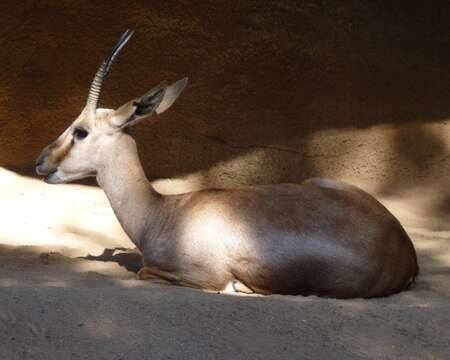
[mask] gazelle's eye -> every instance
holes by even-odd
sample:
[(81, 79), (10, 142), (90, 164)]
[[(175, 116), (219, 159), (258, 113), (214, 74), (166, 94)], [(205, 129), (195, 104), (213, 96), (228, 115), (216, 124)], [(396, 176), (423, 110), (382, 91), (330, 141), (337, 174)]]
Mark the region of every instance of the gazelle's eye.
[(82, 128), (75, 128), (73, 132), (73, 135), (76, 139), (81, 140), (87, 137), (89, 133), (88, 132), (88, 131)]

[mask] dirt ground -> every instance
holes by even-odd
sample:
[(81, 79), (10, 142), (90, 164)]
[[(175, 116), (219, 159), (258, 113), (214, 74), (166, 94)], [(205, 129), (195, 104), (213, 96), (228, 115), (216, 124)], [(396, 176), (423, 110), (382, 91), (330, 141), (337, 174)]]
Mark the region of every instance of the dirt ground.
[(186, 288), (156, 285), (134, 279), (141, 259), (118, 226), (101, 191), (96, 188), (77, 185), (49, 186), (40, 181), (16, 175), (12, 172), (0, 169), (0, 193), (11, 206), (0, 214), (0, 349), (1, 359), (109, 359), (383, 359), (447, 359), (450, 351), (450, 223), (447, 212), (429, 212), (433, 197), (423, 189), (394, 198), (385, 196), (382, 200), (400, 219), (410, 234), (417, 249), (421, 268), (416, 288), (388, 298), (339, 300), (297, 296), (235, 296), (207, 293)]

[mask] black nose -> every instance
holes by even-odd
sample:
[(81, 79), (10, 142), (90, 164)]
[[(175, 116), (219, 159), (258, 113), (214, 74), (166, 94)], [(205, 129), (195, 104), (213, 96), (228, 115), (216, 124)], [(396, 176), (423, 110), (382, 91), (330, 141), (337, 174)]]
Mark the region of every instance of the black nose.
[(38, 167), (42, 165), (43, 164), (43, 160), (42, 159), (38, 159), (36, 163), (36, 167)]

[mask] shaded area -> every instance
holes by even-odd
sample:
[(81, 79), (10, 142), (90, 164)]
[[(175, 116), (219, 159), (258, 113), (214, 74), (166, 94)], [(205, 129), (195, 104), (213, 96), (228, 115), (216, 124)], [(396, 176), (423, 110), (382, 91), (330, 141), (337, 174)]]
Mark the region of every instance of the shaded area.
[[(168, 293), (156, 286), (149, 289), (130, 289), (114, 292), (109, 288), (102, 289), (104, 297), (96, 297), (97, 293), (94, 289), (78, 289), (67, 302), (67, 291), (48, 288), (34, 290), (33, 295), (45, 304), (39, 307), (25, 298), (22, 304), (31, 311), (36, 310), (39, 314), (33, 323), (23, 316), (12, 300), (6, 302), (7, 312), (1, 328), (2, 334), (15, 338), (20, 331), (24, 344), (41, 343), (39, 348), (12, 346), (4, 349), (4, 355), (13, 360), (16, 353), (33, 354), (36, 359), (80, 358), (111, 359), (137, 359), (143, 357), (182, 359), (210, 358), (221, 359), (291, 359), (295, 357), (306, 357), (310, 359), (361, 359), (369, 357), (375, 359), (426, 359), (445, 358), (448, 344), (440, 329), (445, 329), (448, 323), (442, 316), (435, 322), (430, 323), (429, 318), (438, 316), (438, 310), (424, 307), (386, 308), (380, 303), (365, 304), (357, 301), (345, 304), (320, 300), (300, 299), (285, 300), (278, 298), (266, 299), (222, 297), (189, 291), (181, 293), (179, 289), (171, 289)], [(44, 316), (51, 312), (51, 307), (60, 308), (63, 332)], [(24, 297), (29, 294), (28, 289), (13, 289), (15, 295)], [(78, 303), (86, 303), (87, 312), (80, 312)], [(330, 315), (326, 318), (317, 314), (324, 312)], [(403, 321), (414, 316), (416, 321)], [(362, 325), (367, 326), (364, 331), (360, 331)]]
[(295, 296), (257, 296), (243, 297), (218, 295), (185, 288), (157, 285), (135, 280), (135, 275), (113, 262), (95, 261), (68, 258), (55, 253), (50, 255), (47, 264), (41, 261), (42, 248), (0, 247), (0, 348), (4, 357), (11, 360), (29, 357), (36, 359), (119, 359), (162, 358), (185, 359), (211, 358), (220, 359), (290, 359), (300, 357), (311, 359), (364, 359), (443, 359), (447, 357), (450, 336), (449, 273), (436, 259), (446, 248), (425, 248), (428, 238), (415, 233), (413, 238), (418, 247), (423, 266), (416, 289), (386, 298), (367, 300), (337, 300)]

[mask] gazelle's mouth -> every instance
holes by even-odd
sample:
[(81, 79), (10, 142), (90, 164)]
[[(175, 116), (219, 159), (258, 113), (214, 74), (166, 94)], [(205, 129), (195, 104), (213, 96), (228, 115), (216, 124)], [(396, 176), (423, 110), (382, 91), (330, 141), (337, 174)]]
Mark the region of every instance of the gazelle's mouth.
[(63, 182), (61, 178), (57, 175), (57, 170), (55, 170), (51, 172), (43, 179), (46, 183), (51, 184), (57, 184)]
[(58, 171), (59, 170), (55, 170), (50, 173), (43, 179), (46, 183), (51, 184), (62, 184), (71, 182), (77, 180), (92, 176), (96, 176), (96, 173), (94, 172), (88, 174), (84, 173), (73, 174), (71, 175), (67, 175)]

